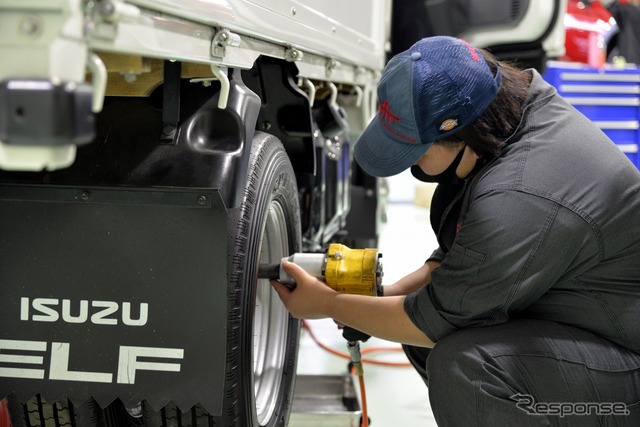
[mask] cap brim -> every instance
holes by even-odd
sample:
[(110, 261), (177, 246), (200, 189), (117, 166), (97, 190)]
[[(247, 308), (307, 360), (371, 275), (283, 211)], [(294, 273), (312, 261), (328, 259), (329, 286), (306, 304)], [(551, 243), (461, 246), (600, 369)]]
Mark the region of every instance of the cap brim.
[(378, 177), (386, 177), (398, 174), (411, 167), (427, 150), (432, 144), (410, 144), (400, 143), (388, 137), (376, 114), (371, 122), (363, 132), (356, 142), (354, 149), (354, 156), (359, 165), (369, 174)]

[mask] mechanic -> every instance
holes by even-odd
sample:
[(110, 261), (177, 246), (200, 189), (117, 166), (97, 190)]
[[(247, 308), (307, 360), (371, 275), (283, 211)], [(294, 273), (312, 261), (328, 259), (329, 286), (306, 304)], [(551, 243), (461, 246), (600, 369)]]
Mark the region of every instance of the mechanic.
[(535, 70), (520, 70), (463, 41), (449, 37), (429, 37), (389, 60), (378, 86), (379, 111), (355, 145), (355, 158), (368, 173), (381, 178), (410, 169), (416, 179), (439, 182), (432, 201), (431, 222), (440, 246), (417, 271), (384, 288), (385, 298), (338, 294), (294, 264), (285, 262), (284, 268), (297, 280), (294, 291), (275, 281), (271, 282), (289, 311), (298, 318), (329, 318), (377, 337), (402, 343), (407, 355), (428, 386), (430, 403), (437, 422), (441, 426), (498, 425), (640, 425), (640, 172), (599, 128), (565, 101)]

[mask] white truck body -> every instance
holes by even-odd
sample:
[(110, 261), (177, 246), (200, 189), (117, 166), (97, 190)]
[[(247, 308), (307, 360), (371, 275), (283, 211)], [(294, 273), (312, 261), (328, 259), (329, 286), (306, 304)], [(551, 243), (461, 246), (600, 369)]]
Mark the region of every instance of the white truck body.
[[(0, 5), (0, 49), (5, 59), (0, 64), (0, 81), (19, 76), (53, 81), (83, 83), (88, 77), (93, 87), (93, 111), (99, 113), (104, 95), (108, 90), (110, 63), (105, 64), (101, 57), (104, 53), (210, 65), (214, 71), (199, 78), (217, 78), (213, 73), (223, 67), (251, 68), (259, 56), (268, 56), (295, 62), (299, 70), (298, 77), (353, 85), (358, 88), (361, 124), (371, 117), (375, 99), (373, 92), (377, 76), (387, 60), (391, 0), (324, 1), (170, 0), (91, 1), (73, 0), (4, 0)], [(0, 137), (0, 169), (15, 170), (53, 170), (69, 166), (75, 158), (75, 145), (50, 147), (42, 144), (17, 147), (3, 142)], [(119, 69), (120, 73), (130, 82), (143, 71)]]

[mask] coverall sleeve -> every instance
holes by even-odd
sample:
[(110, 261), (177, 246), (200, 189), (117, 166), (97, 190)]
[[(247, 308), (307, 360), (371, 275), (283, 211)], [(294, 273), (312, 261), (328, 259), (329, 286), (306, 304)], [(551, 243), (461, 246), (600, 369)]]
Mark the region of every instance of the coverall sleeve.
[(438, 248), (434, 250), (430, 256), (426, 261), (426, 262), (431, 261), (435, 261), (440, 262), (444, 259), (446, 254), (445, 253), (439, 246)]
[(460, 328), (487, 326), (506, 322), (510, 315), (526, 308), (567, 275), (574, 275), (586, 266), (584, 260), (593, 259), (593, 253), (598, 251), (591, 227), (581, 216), (551, 200), (524, 192), (511, 190), (491, 192), (478, 197), (471, 202), (451, 248), (439, 268), (432, 273), (431, 284), (406, 297), (404, 307), (411, 320), (434, 342)]

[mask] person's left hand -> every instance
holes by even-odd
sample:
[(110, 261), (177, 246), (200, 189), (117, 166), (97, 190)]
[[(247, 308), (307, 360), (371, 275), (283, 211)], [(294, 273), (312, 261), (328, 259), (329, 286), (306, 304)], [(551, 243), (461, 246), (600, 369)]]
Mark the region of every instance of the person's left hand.
[(272, 285), (283, 302), (288, 311), (296, 318), (309, 319), (317, 319), (329, 317), (327, 313), (327, 308), (331, 300), (337, 293), (320, 280), (310, 275), (303, 269), (299, 266), (291, 262), (285, 261), (282, 265), (286, 272), (293, 277), (296, 283), (296, 287), (291, 289), (276, 280), (271, 280)]

